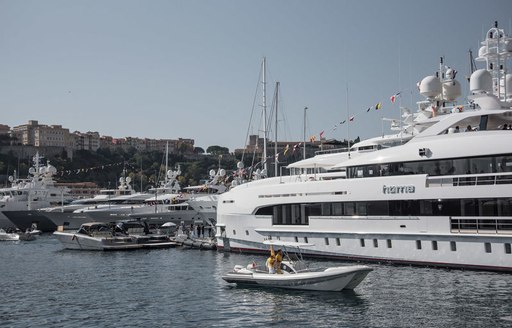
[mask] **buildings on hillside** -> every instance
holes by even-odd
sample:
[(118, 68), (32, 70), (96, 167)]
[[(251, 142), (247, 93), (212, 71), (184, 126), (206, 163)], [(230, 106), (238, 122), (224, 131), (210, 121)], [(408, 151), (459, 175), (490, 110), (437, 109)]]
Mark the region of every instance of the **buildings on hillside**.
[(60, 125), (47, 125), (41, 124), (36, 120), (31, 120), (26, 124), (19, 125), (11, 128), (5, 124), (0, 124), (0, 135), (8, 135), (12, 138), (11, 142), (11, 146), (21, 145), (42, 148), (53, 148), (66, 151), (68, 157), (72, 157), (73, 151), (82, 150), (96, 151), (101, 148), (107, 148), (113, 150), (120, 148), (126, 150), (133, 147), (139, 151), (165, 151), (168, 144), (169, 153), (174, 154), (181, 152), (188, 153), (192, 153), (194, 148), (194, 140), (181, 138), (177, 139), (154, 139), (130, 137), (120, 138), (114, 138), (110, 136), (102, 136), (97, 132), (93, 132), (89, 131), (84, 133), (77, 131), (71, 133), (69, 129), (64, 128)]

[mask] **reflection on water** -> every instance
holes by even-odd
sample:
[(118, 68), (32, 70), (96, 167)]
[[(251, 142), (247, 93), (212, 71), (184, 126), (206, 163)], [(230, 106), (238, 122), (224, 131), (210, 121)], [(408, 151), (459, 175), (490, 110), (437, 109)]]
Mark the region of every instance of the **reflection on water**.
[[(63, 250), (59, 243), (49, 235), (32, 242), (0, 243), (0, 326), (15, 327), (85, 327), (98, 326), (155, 327), (239, 327), (243, 326), (260, 327), (272, 325), (283, 326), (334, 327), (410, 327), (414, 326), (437, 327), (512, 327), (512, 275), (495, 273), (393, 266), (371, 264), (374, 269), (354, 292), (312, 292), (250, 287), (237, 287), (222, 280), (221, 276), (238, 264), (246, 265), (254, 260), (262, 263), (266, 257), (182, 249), (142, 250), (127, 252), (84, 252)], [(340, 265), (340, 262), (320, 262), (321, 266)]]

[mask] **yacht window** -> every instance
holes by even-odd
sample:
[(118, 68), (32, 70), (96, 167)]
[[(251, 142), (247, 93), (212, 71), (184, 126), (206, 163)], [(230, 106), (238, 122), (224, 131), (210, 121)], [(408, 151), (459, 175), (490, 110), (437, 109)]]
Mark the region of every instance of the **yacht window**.
[(392, 240), (391, 239), (387, 239), (387, 248), (392, 248)]
[(361, 247), (365, 247), (365, 240), (364, 239), (360, 239), (360, 241)]
[(298, 243), (298, 237), (296, 236), (294, 238), (296, 243), (297, 241)]
[(332, 203), (332, 215), (336, 216), (340, 216), (343, 215), (343, 210), (342, 212), (343, 206), (343, 204), (341, 203)]
[(432, 241), (432, 250), (438, 250), (438, 246), (437, 241)]
[(329, 238), (325, 238), (325, 245), (327, 245), (328, 247), (329, 243)]
[(485, 247), (485, 251), (486, 253), (490, 253), (492, 252), (491, 243), (484, 243)]
[(249, 235), (249, 231), (247, 229), (245, 232), (247, 236)]
[(509, 243), (505, 243), (504, 245), (505, 253), (507, 254), (511, 254), (512, 252), (511, 244)]
[(416, 247), (419, 251), (420, 250), (422, 249), (422, 245), (421, 240), (416, 240)]
[(341, 246), (341, 242), (340, 238), (336, 238), (336, 242), (337, 246)]
[(233, 230), (233, 235), (236, 235), (236, 230)]
[(451, 251), (455, 251), (457, 250), (456, 246), (456, 242), (452, 241), (450, 243), (450, 247)]
[(373, 244), (375, 248), (378, 248), (378, 240), (377, 239), (373, 239)]
[(304, 237), (304, 242), (307, 243), (308, 243), (308, 237)]

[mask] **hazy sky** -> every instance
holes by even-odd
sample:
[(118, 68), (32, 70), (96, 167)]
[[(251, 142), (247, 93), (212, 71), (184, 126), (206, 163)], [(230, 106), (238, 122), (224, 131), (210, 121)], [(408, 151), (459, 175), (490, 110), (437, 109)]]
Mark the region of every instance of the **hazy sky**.
[[(390, 103), (389, 96), (402, 91), (402, 104), (410, 107), (421, 98), (417, 93), (416, 82), (438, 70), (440, 56), (445, 56), (445, 64), (456, 69), (465, 96), (468, 84), (463, 80), (469, 69), (468, 50), (478, 53), (479, 41), (496, 20), (512, 35), (512, 0), (431, 0), (427, 1), (391, 0), (323, 1), (280, 0), (142, 1), (119, 0), (57, 1), (0, 0), (0, 123), (15, 126), (37, 119), (41, 124), (59, 124), (71, 131), (94, 131), (115, 137), (192, 138), (200, 148), (218, 144), (232, 150), (245, 146), (247, 130), (256, 135), (260, 129), (261, 101), (256, 93), (263, 56), (267, 58), (267, 102), (270, 110), (276, 80), (280, 83), (278, 140), (303, 140), (303, 108), (308, 106), (307, 135), (323, 132), (325, 138), (347, 139), (347, 124), (332, 131), (333, 126), (347, 117), (347, 86), (349, 113), (356, 116), (350, 127), (350, 137), (368, 138), (381, 134), (381, 116), (398, 117), (398, 105)], [(380, 100), (382, 111), (365, 111)], [(257, 97), (251, 126), (250, 119), (255, 95)]]

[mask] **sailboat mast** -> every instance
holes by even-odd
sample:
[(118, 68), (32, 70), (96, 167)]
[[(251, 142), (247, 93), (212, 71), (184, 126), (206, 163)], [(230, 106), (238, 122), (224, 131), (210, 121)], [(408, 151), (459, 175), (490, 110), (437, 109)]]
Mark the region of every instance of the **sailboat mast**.
[(264, 122), (263, 133), (263, 159), (262, 157), (264, 173), (267, 173), (267, 121), (266, 98), (266, 57), (263, 57), (262, 70), (262, 80), (263, 88), (262, 97), (263, 105), (262, 103), (263, 109)]
[(305, 107), (304, 110), (304, 123), (303, 140), (303, 159), (306, 159), (306, 114), (308, 107)]
[(274, 176), (277, 177), (278, 175), (278, 154), (277, 147), (278, 149), (277, 143), (278, 137), (277, 133), (278, 127), (278, 105), (279, 87), (279, 83), (281, 82), (276, 82), (275, 99), (275, 134), (274, 153), (275, 159), (274, 164), (275, 162), (274, 168), (275, 168), (274, 172), (275, 172)]

